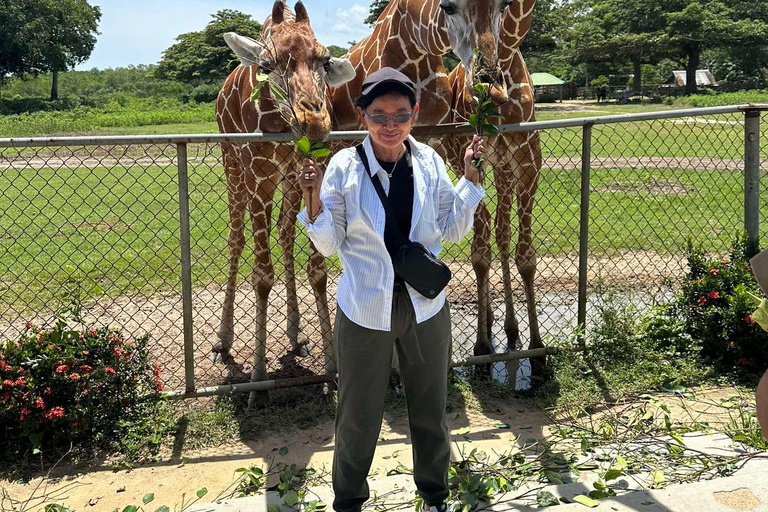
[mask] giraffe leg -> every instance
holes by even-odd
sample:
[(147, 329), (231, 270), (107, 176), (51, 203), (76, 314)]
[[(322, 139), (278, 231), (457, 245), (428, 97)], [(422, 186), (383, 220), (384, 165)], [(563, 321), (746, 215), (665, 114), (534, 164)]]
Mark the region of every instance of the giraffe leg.
[(493, 353), (493, 349), (491, 341), (493, 320), (493, 311), (491, 303), (489, 274), (491, 258), (490, 237), (490, 213), (485, 203), (481, 203), (475, 215), (472, 251), (472, 264), (476, 277), (478, 304), (477, 337), (474, 349), (474, 355), (483, 355)]
[(308, 272), (310, 284), (314, 292), (317, 311), (321, 331), (325, 373), (335, 373), (337, 368), (330, 316), (327, 297), (327, 269), (324, 257), (315, 247), (310, 241), (311, 254), (308, 263)]
[(507, 351), (513, 351), (519, 349), (519, 328), (514, 307), (514, 299), (511, 279), (510, 260), (510, 243), (511, 235), (510, 214), (512, 203), (512, 197), (505, 188), (500, 188), (497, 184), (498, 202), (495, 221), (496, 235), (496, 241), (499, 252), (503, 278), (505, 313), (504, 329), (507, 337)]
[[(517, 188), (518, 216), (519, 226), (518, 243), (516, 253), (516, 265), (523, 281), (527, 304), (530, 335), (529, 349), (544, 348), (540, 333), (536, 305), (534, 282), (537, 260), (532, 241), (532, 232), (531, 228), (535, 194), (538, 186), (538, 174), (541, 163), (538, 157), (538, 137), (530, 143), (530, 150), (525, 154), (531, 157), (521, 165), (521, 173)], [(532, 378), (541, 377), (543, 374), (544, 358), (531, 359), (532, 367)]]
[[(256, 296), (256, 300), (254, 316), (256, 325), (254, 358), (251, 378), (252, 382), (267, 380), (267, 355), (266, 355), (268, 300), (274, 281), (274, 271), (271, 260), (269, 238), (271, 219), (272, 202), (276, 184), (268, 177), (258, 184), (255, 196), (251, 199), (251, 218), (254, 241), (254, 263), (252, 281)], [(268, 391), (254, 392), (249, 393), (248, 409), (258, 406), (265, 406), (268, 400)]]
[(221, 323), (217, 333), (217, 341), (212, 349), (215, 362), (218, 357), (229, 357), (234, 338), (234, 305), (236, 290), (236, 285), (239, 262), (245, 245), (244, 230), (244, 214), (247, 207), (247, 190), (242, 179), (243, 172), (234, 153), (235, 149), (227, 144), (221, 144), (225, 170), (227, 176), (228, 204), (230, 220), (228, 240), (228, 244), (230, 255), (230, 266), (222, 311)]
[(299, 357), (304, 357), (308, 355), (306, 340), (300, 340), (300, 312), (298, 306), (295, 271), (295, 256), (294, 252), (297, 214), (301, 204), (301, 194), (294, 175), (289, 175), (282, 180), (283, 195), (278, 223), (279, 233), (279, 242), (282, 249), (286, 290), (287, 320), (286, 333), (291, 344), (292, 351)]

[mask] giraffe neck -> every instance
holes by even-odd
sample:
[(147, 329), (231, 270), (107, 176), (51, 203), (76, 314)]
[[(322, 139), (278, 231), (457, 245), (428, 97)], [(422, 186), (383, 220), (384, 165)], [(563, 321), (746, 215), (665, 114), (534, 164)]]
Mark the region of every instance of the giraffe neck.
[(367, 38), (371, 44), (385, 44), (391, 41), (398, 41), (402, 47), (400, 53), (404, 60), (408, 58), (412, 50), (428, 55), (441, 56), (450, 51), (450, 43), (445, 21), (445, 16), (441, 10), (439, 0), (393, 0), (388, 5), (374, 27), (373, 33)]

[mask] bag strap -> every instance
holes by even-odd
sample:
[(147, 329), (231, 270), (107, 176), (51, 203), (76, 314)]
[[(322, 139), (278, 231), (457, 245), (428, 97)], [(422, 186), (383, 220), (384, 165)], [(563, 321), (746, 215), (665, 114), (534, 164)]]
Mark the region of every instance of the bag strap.
[(370, 172), (370, 166), (363, 144), (359, 144), (356, 149), (364, 166), (366, 173), (370, 178), (385, 211), (386, 219), (393, 233), (399, 241), (397, 246), (401, 246), (409, 241), (402, 233), (398, 224), (395, 219), (395, 216), (390, 203), (384, 191), (378, 175), (372, 176)]

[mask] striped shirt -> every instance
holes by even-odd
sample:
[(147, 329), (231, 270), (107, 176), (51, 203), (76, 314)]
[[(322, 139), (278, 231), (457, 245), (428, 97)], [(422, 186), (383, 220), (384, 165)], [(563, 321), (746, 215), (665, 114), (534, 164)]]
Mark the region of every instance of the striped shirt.
[[(304, 208), (297, 217), (307, 228), (308, 235), (319, 251), (327, 257), (338, 252), (343, 269), (337, 292), (337, 303), (346, 316), (356, 324), (371, 329), (385, 331), (391, 330), (391, 311), (395, 276), (390, 255), (386, 249), (383, 236), (386, 222), (385, 211), (369, 177), (364, 175), (365, 169), (354, 148), (347, 148), (334, 155), (327, 167), (319, 193), (324, 207), (312, 224)], [(452, 242), (459, 242), (466, 236), (472, 225), (475, 210), (485, 194), (482, 185), (474, 185), (463, 176), (454, 188), (448, 175), (444, 161), (433, 149), (409, 136), (413, 155), (414, 201), (409, 239), (421, 243), (435, 255), (441, 254), (443, 238)], [(445, 302), (445, 290), (433, 300), (423, 296), (411, 287), (407, 286), (418, 324), (438, 314)], [(372, 176), (377, 173), (385, 191), (389, 192), (389, 178), (376, 160), (369, 136), (363, 141)]]

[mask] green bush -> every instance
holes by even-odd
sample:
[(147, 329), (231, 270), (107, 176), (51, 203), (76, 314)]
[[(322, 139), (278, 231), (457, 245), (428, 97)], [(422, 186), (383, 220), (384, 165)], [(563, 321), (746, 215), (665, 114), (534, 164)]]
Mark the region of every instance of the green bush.
[(733, 105), (752, 103), (768, 103), (768, 90), (762, 90), (742, 91), (726, 93), (718, 93), (704, 89), (702, 93), (685, 97), (674, 98), (670, 98), (664, 102), (669, 104), (681, 107), (702, 108), (709, 107)]
[[(59, 454), (71, 445), (98, 448), (114, 447), (126, 441), (134, 443), (138, 426), (147, 422), (147, 414), (154, 414), (153, 407), (161, 402), (162, 383), (160, 379), (161, 367), (152, 358), (147, 348), (148, 337), (130, 339), (114, 329), (86, 327), (80, 318), (79, 305), (61, 310), (55, 325), (49, 329), (37, 327), (28, 322), (21, 338), (0, 344), (0, 422), (4, 427), (0, 435), (0, 456), (16, 459), (32, 453)], [(70, 312), (77, 327), (70, 327), (65, 317)]]
[(751, 315), (756, 307), (753, 297), (762, 295), (749, 265), (750, 252), (743, 237), (730, 248), (728, 257), (722, 258), (711, 258), (699, 247), (689, 242), (686, 253), (688, 261), (688, 270), (682, 281), (681, 290), (670, 306), (670, 312), (684, 322), (687, 333), (701, 344), (701, 354), (728, 369), (734, 368), (747, 372), (763, 372), (768, 366), (768, 334), (753, 321)]

